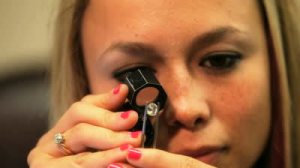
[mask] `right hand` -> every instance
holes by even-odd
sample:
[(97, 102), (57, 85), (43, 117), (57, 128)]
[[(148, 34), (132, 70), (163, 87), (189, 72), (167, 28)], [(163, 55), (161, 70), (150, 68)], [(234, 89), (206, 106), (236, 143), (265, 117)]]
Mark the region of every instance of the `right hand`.
[[(127, 131), (136, 124), (138, 117), (137, 113), (133, 111), (127, 112), (113, 112), (118, 110), (125, 101), (128, 93), (128, 89), (126, 85), (122, 84), (109, 93), (97, 95), (89, 95), (85, 97), (80, 101), (75, 103), (67, 110), (54, 127), (41, 137), (35, 148), (32, 149), (28, 157), (28, 163), (31, 168), (69, 168), (67, 167), (98, 168), (106, 167), (111, 163), (122, 163), (125, 167), (129, 167), (125, 163), (127, 151), (120, 150), (120, 146), (128, 144), (133, 147), (138, 147), (141, 142), (141, 133)], [(62, 133), (65, 139), (64, 145), (71, 150), (73, 154), (69, 155), (65, 155), (54, 142), (54, 135), (57, 133)], [(89, 149), (95, 149), (94, 153)]]

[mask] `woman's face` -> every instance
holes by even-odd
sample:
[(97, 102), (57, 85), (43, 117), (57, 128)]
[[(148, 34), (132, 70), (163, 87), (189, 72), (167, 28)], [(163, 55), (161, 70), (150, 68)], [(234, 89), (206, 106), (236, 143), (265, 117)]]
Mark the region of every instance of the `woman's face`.
[(120, 82), (114, 78), (114, 74), (135, 67), (145, 66), (155, 70), (158, 79), (164, 88), (168, 96), (168, 101), (160, 125), (159, 148), (172, 152), (191, 156), (207, 163), (222, 167), (250, 167), (258, 158), (265, 146), (270, 131), (270, 104), (268, 54), (262, 21), (256, 1), (226, 0), (197, 1), (191, 0), (153, 0), (149, 1), (131, 0), (116, 1), (106, 0), (91, 0), (86, 10), (83, 21), (82, 34), (84, 57), (92, 94), (102, 93), (108, 91)]

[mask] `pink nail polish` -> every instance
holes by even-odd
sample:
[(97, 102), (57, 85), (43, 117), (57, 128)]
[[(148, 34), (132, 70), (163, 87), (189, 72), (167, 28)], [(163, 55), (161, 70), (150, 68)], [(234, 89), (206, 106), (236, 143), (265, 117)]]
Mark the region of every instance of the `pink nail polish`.
[(120, 150), (123, 151), (128, 149), (129, 147), (129, 145), (128, 144), (124, 144), (120, 146)]
[(108, 165), (108, 167), (106, 168), (124, 168), (119, 164), (112, 164)]
[(141, 158), (141, 151), (140, 151), (136, 149), (132, 149), (134, 148), (130, 149), (129, 148), (128, 158), (130, 159), (137, 160)]
[(126, 119), (128, 118), (130, 113), (131, 113), (131, 110), (124, 112), (121, 113), (121, 118)]
[(134, 131), (136, 132), (131, 132), (131, 136), (132, 138), (136, 138), (140, 135), (141, 131)]
[(113, 89), (113, 94), (115, 94), (115, 95), (119, 93), (121, 85), (120, 83), (118, 86)]

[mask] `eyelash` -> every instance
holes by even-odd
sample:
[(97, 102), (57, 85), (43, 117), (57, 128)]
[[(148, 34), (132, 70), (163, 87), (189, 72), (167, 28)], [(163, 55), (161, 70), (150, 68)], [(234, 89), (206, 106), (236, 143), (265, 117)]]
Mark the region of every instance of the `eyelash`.
[[(214, 52), (207, 55), (203, 58), (200, 61), (198, 65), (202, 67), (208, 68), (208, 70), (210, 70), (214, 72), (224, 72), (232, 70), (238, 63), (242, 58), (242, 54), (241, 54), (237, 52), (233, 52), (227, 51), (229, 52)], [(119, 78), (126, 73), (130, 71), (133, 71), (139, 68), (149, 68), (154, 72), (156, 72), (155, 69), (154, 69), (147, 65), (139, 64), (135, 64), (137, 65), (131, 65), (130, 67), (126, 68), (122, 68), (113, 72), (113, 77), (117, 79)]]
[(198, 65), (202, 67), (208, 68), (210, 70), (218, 72), (222, 72), (232, 70), (239, 62), (242, 58), (242, 54), (241, 54), (237, 52), (233, 52), (227, 51), (229, 52), (214, 52), (207, 55), (200, 61)]
[(146, 65), (141, 65), (141, 64), (139, 65), (133, 65), (127, 68), (121, 69), (114, 72), (113, 73), (113, 77), (118, 79), (123, 75), (128, 72), (133, 71), (140, 68), (140, 69), (142, 68), (146, 68), (150, 69), (155, 73), (156, 71), (152, 68)]

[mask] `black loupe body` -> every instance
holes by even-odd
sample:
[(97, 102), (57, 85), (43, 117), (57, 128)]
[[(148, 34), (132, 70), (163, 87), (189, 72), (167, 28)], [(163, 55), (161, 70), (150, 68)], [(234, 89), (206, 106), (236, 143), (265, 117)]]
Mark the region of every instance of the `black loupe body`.
[[(119, 79), (129, 87), (129, 94), (127, 95), (129, 107), (137, 111), (139, 116), (138, 122), (132, 130), (142, 130), (144, 122), (145, 107), (151, 103), (151, 105), (155, 104), (158, 112), (164, 107), (167, 97), (166, 93), (156, 78), (152, 70), (148, 68), (139, 68), (132, 71), (129, 71), (118, 77)], [(146, 139), (144, 143), (144, 147), (151, 147), (153, 143), (155, 134), (153, 126), (148, 118), (145, 122), (146, 124), (146, 128), (145, 133)]]

